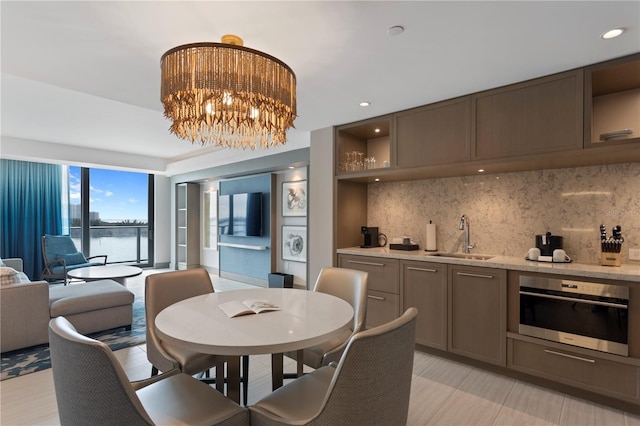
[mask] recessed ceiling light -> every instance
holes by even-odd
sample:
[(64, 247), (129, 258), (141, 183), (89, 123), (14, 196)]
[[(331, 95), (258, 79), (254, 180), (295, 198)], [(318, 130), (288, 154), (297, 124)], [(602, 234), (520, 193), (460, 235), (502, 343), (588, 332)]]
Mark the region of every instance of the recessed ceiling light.
[(380, 178), (375, 178), (374, 180), (375, 182), (379, 182), (380, 180)]
[(478, 172), (480, 173), (482, 173), (486, 170), (482, 169), (479, 169)]
[(377, 127), (374, 131), (375, 133), (379, 133), (381, 130), (378, 128)]
[(296, 167), (292, 166), (288, 166), (289, 169), (293, 169)]
[(366, 101), (363, 101), (362, 103), (361, 101), (359, 105), (362, 107), (366, 107), (370, 106), (370, 102)]
[(404, 27), (399, 25), (389, 27), (387, 31), (389, 36), (396, 36), (402, 34), (404, 31)]
[(604, 39), (611, 39), (620, 36), (625, 30), (625, 28), (618, 28), (607, 31), (601, 37)]

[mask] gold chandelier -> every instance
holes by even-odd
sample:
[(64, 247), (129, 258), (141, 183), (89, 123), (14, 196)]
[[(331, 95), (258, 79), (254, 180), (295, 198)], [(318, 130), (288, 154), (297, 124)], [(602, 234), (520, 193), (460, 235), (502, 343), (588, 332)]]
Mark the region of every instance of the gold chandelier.
[(266, 148), (286, 143), (286, 130), (291, 127), (296, 116), (296, 77), (291, 68), (281, 61), (265, 53), (242, 46), (242, 39), (232, 35), (224, 35), (221, 43), (197, 43), (178, 46), (166, 52), (161, 59), (161, 100), (164, 107), (164, 116), (173, 121), (169, 131), (180, 138), (203, 145), (210, 144), (232, 148)]

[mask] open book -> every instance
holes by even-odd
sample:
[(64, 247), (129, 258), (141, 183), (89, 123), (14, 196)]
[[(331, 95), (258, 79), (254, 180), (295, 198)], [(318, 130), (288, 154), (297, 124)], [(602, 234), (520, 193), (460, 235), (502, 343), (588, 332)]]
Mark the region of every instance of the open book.
[(271, 302), (257, 299), (248, 299), (243, 301), (234, 300), (220, 304), (219, 307), (229, 318), (233, 317), (251, 314), (257, 314), (262, 312), (279, 310), (281, 308)]

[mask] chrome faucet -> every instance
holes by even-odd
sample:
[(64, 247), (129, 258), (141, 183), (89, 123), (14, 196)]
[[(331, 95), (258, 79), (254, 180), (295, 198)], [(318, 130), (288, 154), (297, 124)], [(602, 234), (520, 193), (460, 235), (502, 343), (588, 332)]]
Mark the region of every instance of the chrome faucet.
[[(459, 230), (465, 230), (465, 241), (464, 252), (469, 254), (471, 249), (475, 248), (476, 244), (471, 244), (470, 241), (470, 225), (468, 217), (464, 214), (463, 214), (460, 220), (459, 226)], [(465, 226), (466, 223), (466, 228)]]

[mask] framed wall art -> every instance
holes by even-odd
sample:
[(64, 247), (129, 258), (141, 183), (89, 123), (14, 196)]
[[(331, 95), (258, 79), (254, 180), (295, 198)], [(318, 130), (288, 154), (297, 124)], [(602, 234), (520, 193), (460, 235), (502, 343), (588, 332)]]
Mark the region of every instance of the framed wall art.
[(287, 260), (301, 262), (306, 262), (307, 255), (307, 230), (305, 226), (288, 226), (286, 225), (282, 227), (282, 256), (283, 260)]
[(301, 181), (282, 182), (282, 216), (307, 216), (307, 180)]

